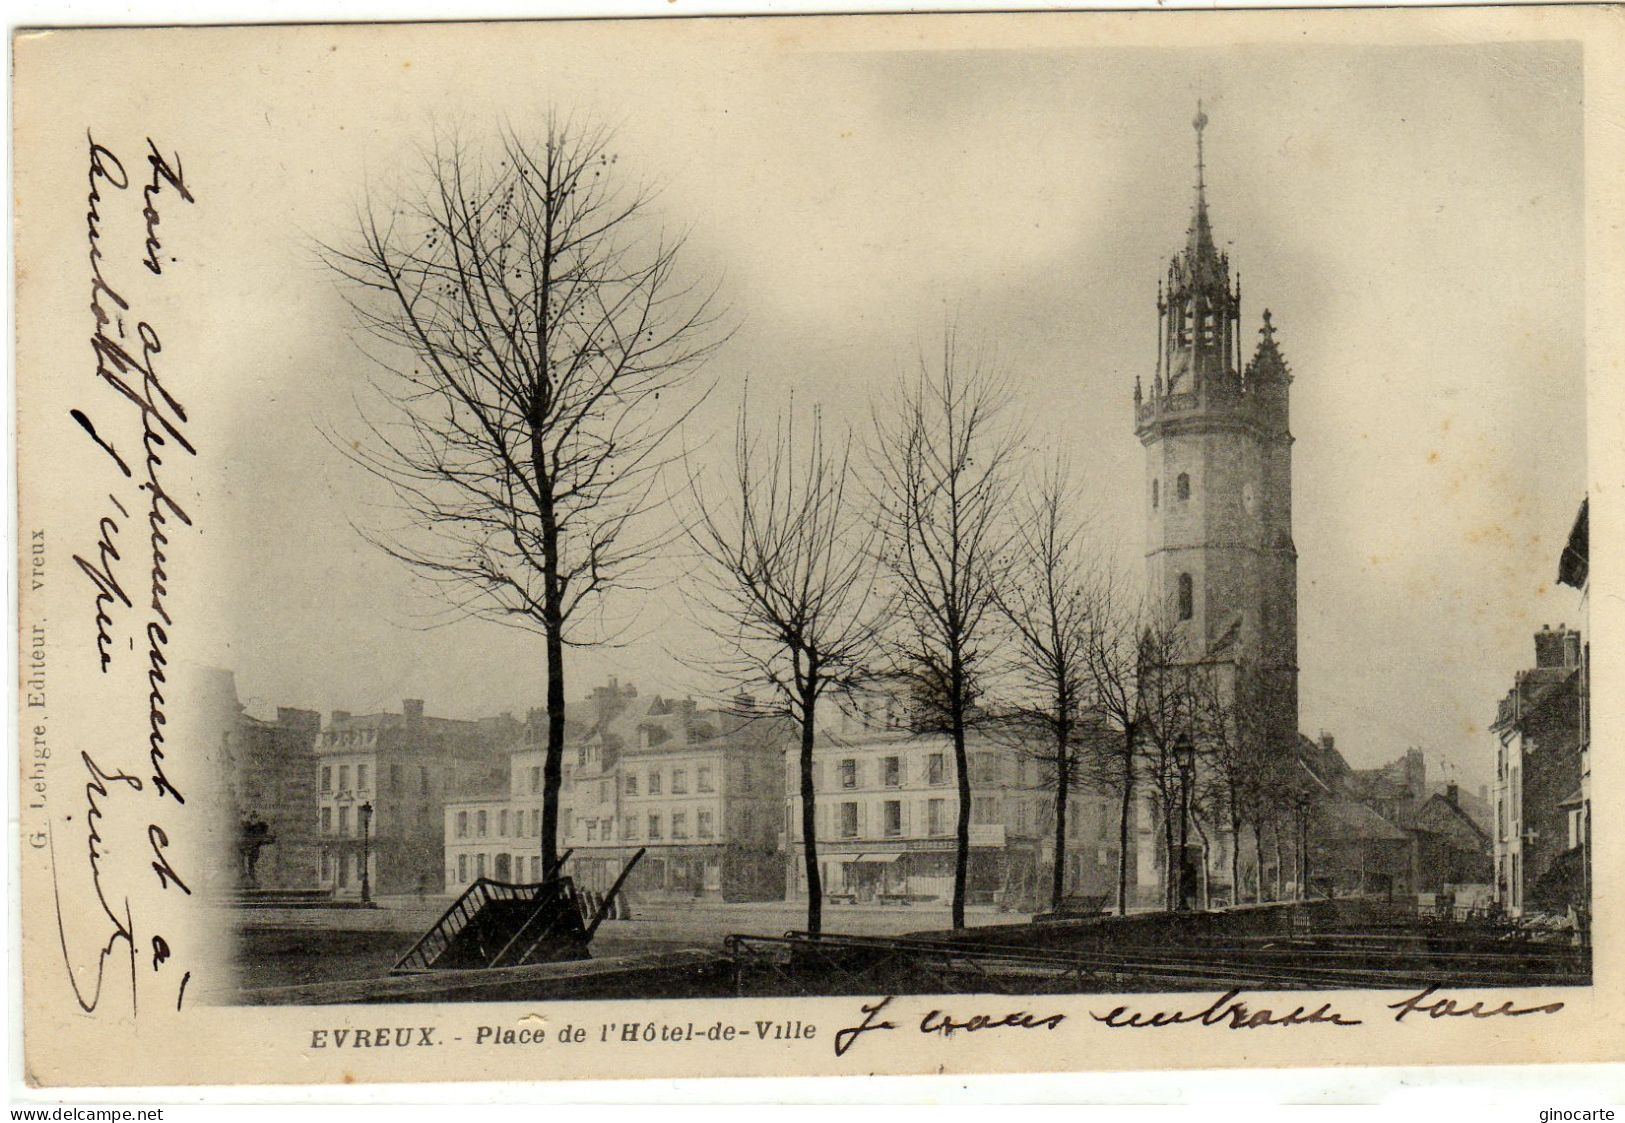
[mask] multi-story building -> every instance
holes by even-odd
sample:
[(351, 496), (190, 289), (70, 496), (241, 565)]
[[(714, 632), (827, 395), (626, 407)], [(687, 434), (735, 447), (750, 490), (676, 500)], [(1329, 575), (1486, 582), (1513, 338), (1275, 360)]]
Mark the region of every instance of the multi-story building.
[[(779, 899), (783, 894), (783, 868), (777, 845), (779, 767), (787, 742), (783, 723), (745, 711), (701, 710), (692, 700), (640, 699), (636, 687), (611, 680), (580, 707), (588, 718), (569, 730), (560, 796), (560, 849), (571, 853), (565, 868), (580, 887), (606, 892), (639, 848), (648, 851), (623, 887), (629, 900), (700, 898), (727, 900)], [(458, 888), (480, 876), (514, 880), (538, 878), (542, 772), (545, 753), (544, 716), (532, 715), (526, 738), (511, 753), (507, 787), (500, 795), (454, 801), (446, 809), (446, 879)]]
[[(845, 715), (819, 737), (814, 756), (816, 839), (822, 889), (833, 902), (946, 902), (952, 899), (957, 851), (958, 791), (952, 744), (946, 736), (913, 734), (893, 706), (878, 721), (864, 714)], [(972, 797), (966, 901), (1027, 910), (1048, 907), (1054, 849), (1055, 793), (1045, 784), (1040, 760), (1019, 746), (978, 737), (966, 747)], [(1067, 896), (1116, 899), (1119, 848), (1116, 800), (1109, 793), (1073, 790), (1069, 795), (1064, 884)], [(786, 753), (782, 828), (786, 883), (791, 898), (805, 900), (808, 889), (803, 844), (799, 756)]]
[[(1580, 644), (1578, 677), (1580, 737), (1580, 784), (1561, 805), (1570, 817), (1569, 843), (1571, 850), (1580, 853), (1584, 908), (1588, 925), (1592, 894), (1591, 811), (1590, 788), (1590, 680), (1589, 639)], [(1558, 583), (1579, 590), (1582, 621), (1589, 620), (1589, 500), (1583, 499), (1559, 561)]]
[(407, 699), (401, 712), (357, 715), (335, 710), (317, 742), (318, 791), (315, 811), (321, 841), (320, 884), (345, 897), (362, 893), (364, 860), (367, 868), (367, 887), (373, 895), (438, 893), (443, 889), (445, 802), (467, 793), (502, 789), (506, 759), (501, 747), (517, 738), (519, 724), (507, 716), (475, 722), (426, 717), (422, 700)]
[[(1584, 906), (1584, 869), (1567, 870), (1569, 864), (1583, 867), (1583, 847), (1571, 837), (1574, 794), (1582, 790), (1583, 701), (1581, 688), (1582, 634), (1561, 624), (1556, 631), (1547, 626), (1535, 635), (1536, 666), (1517, 673), (1513, 687), (1501, 701), (1492, 730), (1496, 735), (1495, 828), (1495, 899), (1510, 915), (1520, 916), (1530, 911), (1561, 911), (1570, 906)], [(1561, 862), (1570, 851), (1581, 857)]]
[(227, 883), (231, 888), (279, 890), (314, 888), (317, 884), (320, 857), (316, 815), (315, 747), (321, 720), (316, 712), (279, 706), (274, 721), (248, 715), (239, 699), (232, 671), (207, 670), (200, 691), (218, 727), (226, 787), (227, 832), (234, 869)]

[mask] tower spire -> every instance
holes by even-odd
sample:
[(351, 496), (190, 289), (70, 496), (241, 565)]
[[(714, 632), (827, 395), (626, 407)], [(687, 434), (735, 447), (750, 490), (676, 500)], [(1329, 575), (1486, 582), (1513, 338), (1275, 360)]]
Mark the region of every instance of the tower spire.
[(1197, 113), (1192, 123), (1196, 134), (1196, 176), (1194, 212), (1190, 233), (1189, 248), (1193, 256), (1201, 249), (1211, 250), (1213, 246), (1205, 193), (1204, 131), (1208, 123), (1200, 98), (1197, 103)]

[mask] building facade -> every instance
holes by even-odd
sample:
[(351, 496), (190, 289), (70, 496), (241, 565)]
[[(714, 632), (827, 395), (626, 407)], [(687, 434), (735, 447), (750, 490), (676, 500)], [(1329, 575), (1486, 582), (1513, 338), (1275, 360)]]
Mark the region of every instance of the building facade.
[(1517, 674), (1512, 688), (1501, 701), (1491, 731), (1496, 735), (1495, 824), (1495, 900), (1512, 917), (1534, 912), (1562, 913), (1571, 907), (1585, 908), (1588, 901), (1584, 867), (1584, 839), (1575, 836), (1574, 808), (1582, 789), (1584, 732), (1581, 633), (1561, 625), (1555, 631), (1548, 626), (1535, 635), (1535, 666)]
[[(953, 748), (947, 736), (915, 734), (904, 727), (895, 706), (877, 721), (861, 714), (847, 717), (821, 736), (814, 752), (816, 843), (823, 892), (832, 903), (945, 903), (952, 900), (957, 850), (956, 833), (959, 803)], [(1056, 802), (1037, 759), (1017, 746), (974, 737), (967, 750), (972, 796), (966, 902), (1033, 912), (1050, 906)], [(1108, 793), (1073, 790), (1069, 796), (1063, 891), (1069, 896), (1115, 903), (1120, 849), (1117, 801)], [(792, 751), (784, 760), (782, 828), (786, 886), (791, 899), (805, 900), (808, 891), (803, 844), (799, 756)]]
[(316, 743), (317, 799), (315, 809), (321, 849), (319, 884), (339, 896), (382, 895), (422, 895), (443, 891), (445, 805), (462, 793), (500, 790), (505, 780), (506, 755), (500, 747), (514, 738), (519, 725), (509, 717), (465, 722), (425, 716), (422, 700), (407, 699), (400, 713), (353, 714), (335, 710)]
[[(745, 712), (700, 709), (692, 700), (641, 699), (635, 687), (612, 679), (581, 706), (589, 719), (569, 730), (560, 793), (560, 849), (571, 853), (564, 869), (580, 887), (604, 894), (640, 847), (646, 851), (622, 890), (632, 902), (686, 899), (769, 900), (783, 897), (783, 868), (777, 845), (779, 767), (787, 743), (783, 724)], [(445, 810), (445, 879), (455, 891), (482, 875), (501, 880), (539, 880), (542, 770), (545, 756), (545, 715), (533, 714), (524, 739), (511, 750), (507, 782), (501, 792), (451, 802)]]

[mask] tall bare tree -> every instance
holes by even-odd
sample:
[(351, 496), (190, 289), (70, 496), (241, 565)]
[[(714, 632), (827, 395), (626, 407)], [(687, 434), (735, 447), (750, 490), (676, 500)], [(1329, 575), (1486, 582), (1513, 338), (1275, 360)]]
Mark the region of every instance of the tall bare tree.
[(850, 695), (869, 678), (878, 652), (874, 528), (855, 495), (850, 495), (850, 439), (826, 446), (821, 415), (815, 410), (807, 439), (798, 447), (794, 418), (780, 418), (766, 441), (751, 431), (745, 404), (738, 414), (733, 470), (719, 493), (707, 494), (696, 476), (689, 479), (696, 509), (689, 534), (707, 563), (701, 594), (731, 652), (721, 669), (729, 681), (763, 684), (776, 702), (770, 709), (795, 721), (800, 731), (799, 774), (804, 867), (808, 890), (807, 931), (820, 933), (823, 895), (817, 853), (813, 759), (820, 701), (827, 695)]
[(1006, 510), (1012, 491), (1016, 433), (1003, 414), (1007, 396), (1000, 380), (984, 360), (962, 356), (953, 330), (945, 333), (939, 368), (921, 357), (916, 375), (906, 378), (892, 401), (875, 409), (874, 479), (882, 562), (895, 587), (897, 607), (893, 652), (896, 674), (912, 688), (917, 729), (949, 735), (954, 753), (958, 789), (957, 844), (952, 912), (953, 927), (964, 928), (970, 844), (971, 792), (966, 746), (967, 732), (975, 719), (995, 629), (991, 628), (999, 566), (1007, 561), (1011, 535)]
[(994, 584), (994, 599), (1013, 636), (1011, 670), (1023, 701), (1007, 715), (1021, 739), (1021, 749), (1040, 764), (1042, 777), (1054, 792), (1053, 866), (1050, 891), (1051, 909), (1060, 910), (1064, 895), (1065, 845), (1070, 793), (1093, 780), (1083, 756), (1099, 723), (1085, 720), (1091, 693), (1089, 646), (1095, 599), (1095, 573), (1085, 553), (1082, 524), (1071, 516), (1068, 505), (1076, 498), (1067, 463), (1059, 458), (1046, 468), (1037, 488), (1020, 507), (1014, 530), (1012, 565), (1003, 580)]
[(610, 132), (549, 113), (536, 138), (505, 126), (483, 145), (440, 136), (425, 154), (420, 172), (396, 193), (364, 202), (352, 240), (324, 248), (323, 257), (339, 275), (377, 367), (374, 408), (362, 407), (362, 439), (334, 443), (394, 491), (399, 522), (362, 533), (442, 593), (452, 614), (481, 617), (542, 633), (544, 639), (548, 730), (540, 854), (549, 874), (558, 868), (558, 803), (565, 729), (565, 646), (603, 641), (605, 595), (637, 584), (637, 572), (672, 532), (641, 519), (656, 500), (654, 484), (669, 457), (670, 437), (694, 402), (692, 373), (722, 340), (712, 296), (679, 276), (680, 238), (666, 235), (649, 215), (650, 191), (620, 182)]
[[(1176, 628), (1126, 595), (1120, 583), (1109, 579), (1098, 584), (1088, 636), (1088, 670), (1093, 708), (1112, 734), (1090, 758), (1095, 773), (1118, 794), (1118, 912), (1126, 913), (1129, 901), (1130, 846), (1136, 796), (1143, 780), (1161, 800), (1171, 791), (1169, 775), (1148, 775), (1151, 759), (1174, 765), (1171, 753), (1149, 753), (1147, 745), (1168, 744), (1179, 697), (1170, 673), (1181, 661), (1185, 643)], [(1171, 854), (1172, 838), (1169, 820), (1164, 813), (1164, 837)]]
[(1210, 665), (1199, 669), (1193, 680), (1193, 711), (1204, 776), (1204, 785), (1212, 794), (1211, 804), (1227, 824), (1231, 839), (1230, 872), (1235, 903), (1240, 903), (1243, 890), (1242, 871), (1243, 827), (1261, 821), (1256, 801), (1263, 794), (1269, 750), (1268, 697), (1255, 673), (1247, 666)]

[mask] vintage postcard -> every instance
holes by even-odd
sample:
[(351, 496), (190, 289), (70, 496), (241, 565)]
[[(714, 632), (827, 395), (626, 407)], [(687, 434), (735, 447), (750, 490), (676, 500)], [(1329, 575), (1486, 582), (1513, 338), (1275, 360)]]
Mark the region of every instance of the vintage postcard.
[(1601, 1061), (1622, 1055), (1616, 759), (1620, 722), (1617, 574), (1589, 551), (1618, 547), (1624, 19), (1616, 7), (1386, 11), (864, 16), (20, 31), (14, 38), (21, 919), (25, 1079), (38, 1086), (501, 1080)]

